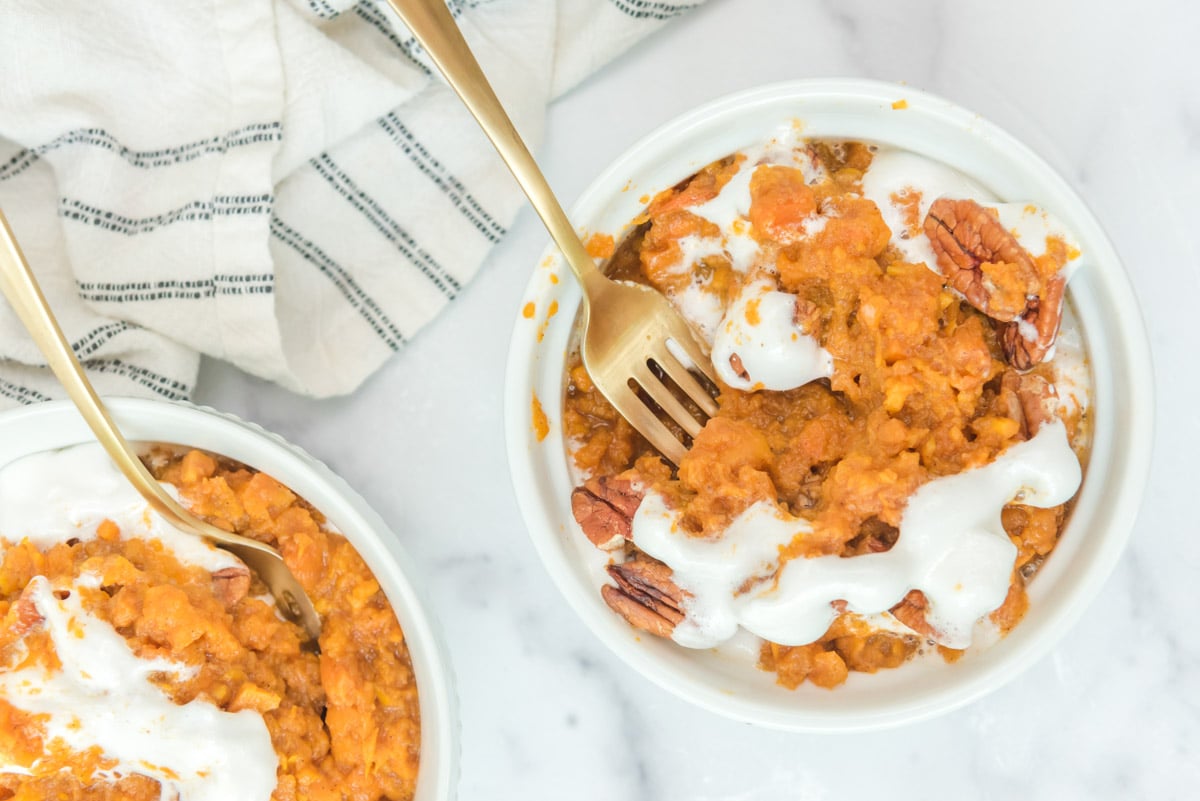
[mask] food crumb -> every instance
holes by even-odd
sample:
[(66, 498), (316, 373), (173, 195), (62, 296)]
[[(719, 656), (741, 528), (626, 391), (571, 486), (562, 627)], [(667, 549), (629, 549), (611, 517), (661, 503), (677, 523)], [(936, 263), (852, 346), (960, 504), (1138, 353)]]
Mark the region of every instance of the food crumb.
[(965, 650), (949, 648), (938, 644), (937, 650), (947, 664), (951, 664), (955, 663), (965, 655)]
[(536, 305), (531, 301), (525, 304), (522, 311), (523, 318), (531, 319), (534, 317), (536, 310)]
[(899, 99), (901, 100), (894, 101), (891, 105), (892, 108), (896, 110), (902, 110), (908, 108), (908, 104), (906, 99)]
[(612, 236), (608, 234), (597, 233), (592, 235), (586, 242), (586, 249), (589, 255), (595, 258), (599, 258), (606, 259), (612, 256), (615, 248), (614, 240)]
[(533, 429), (538, 442), (544, 441), (549, 432), (550, 428), (548, 419), (536, 394), (534, 392), (531, 405)]

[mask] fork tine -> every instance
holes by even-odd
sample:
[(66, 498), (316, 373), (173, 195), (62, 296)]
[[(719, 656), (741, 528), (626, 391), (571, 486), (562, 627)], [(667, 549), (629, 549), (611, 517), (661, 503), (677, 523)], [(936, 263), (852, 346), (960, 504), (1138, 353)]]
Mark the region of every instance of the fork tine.
[(619, 413), (668, 460), (677, 465), (686, 453), (683, 443), (679, 441), (666, 425), (662, 423), (654, 413), (633, 390), (626, 385), (622, 385), (610, 394), (606, 390), (605, 395)]
[[(683, 367), (698, 370), (715, 386), (719, 384), (709, 356), (689, 329), (682, 332), (672, 331), (668, 333), (667, 346), (673, 356)], [(687, 358), (689, 364), (680, 359), (677, 351), (681, 351)]]
[(710, 417), (717, 416), (718, 406), (710, 394), (690, 372), (685, 364), (667, 347), (657, 348), (651, 356), (663, 371), (704, 413)]
[(702, 427), (700, 423), (675, 396), (670, 390), (651, 370), (646, 363), (642, 363), (633, 370), (633, 377), (643, 389), (675, 423), (685, 430), (690, 436), (695, 437)]

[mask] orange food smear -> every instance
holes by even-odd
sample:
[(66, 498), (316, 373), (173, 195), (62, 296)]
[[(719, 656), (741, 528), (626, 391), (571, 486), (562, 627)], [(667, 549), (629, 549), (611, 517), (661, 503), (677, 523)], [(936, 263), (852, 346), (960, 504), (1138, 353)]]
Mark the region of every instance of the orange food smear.
[(760, 306), (761, 302), (760, 298), (753, 298), (745, 303), (745, 319), (748, 324), (752, 326), (756, 326), (760, 324), (761, 320)]
[(539, 327), (537, 335), (537, 342), (543, 341), (546, 330), (551, 320), (558, 312), (558, 304), (556, 300), (552, 300), (549, 305), (546, 316)]
[(540, 401), (534, 392), (531, 403), (533, 428), (537, 441), (540, 442), (544, 440), (550, 431), (549, 421)]
[(527, 319), (532, 319), (536, 313), (536, 305), (531, 301), (525, 304), (522, 310), (523, 317)]
[(923, 233), (921, 227), (923, 222), (920, 216), (920, 208), (923, 192), (910, 187), (898, 193), (893, 193), (890, 197), (891, 201), (901, 210), (902, 218), (909, 238), (915, 238)]

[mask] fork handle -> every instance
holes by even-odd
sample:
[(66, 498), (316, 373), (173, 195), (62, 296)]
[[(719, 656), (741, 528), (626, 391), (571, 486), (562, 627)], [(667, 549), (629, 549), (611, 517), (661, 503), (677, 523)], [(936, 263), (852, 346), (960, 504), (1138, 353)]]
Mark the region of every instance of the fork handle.
[[(8, 300), (83, 418), (118, 468), (155, 510), (175, 526), (191, 532), (194, 528), (185, 518), (186, 514), (175, 500), (164, 492), (112, 420), (59, 326), (20, 248), (4, 213), (0, 209), (0, 291)], [(214, 529), (203, 534), (220, 542), (233, 544), (258, 543)]]
[(314, 641), (321, 633), (320, 618), (303, 588), (290, 572), (277, 552), (268, 546), (251, 538), (226, 532), (192, 515), (159, 485), (115, 424), (63, 333), (4, 215), (0, 209), (0, 293), (6, 298), (44, 356), (50, 369), (60, 381), (82, 417), (117, 467), (155, 511), (174, 527), (219, 543), (237, 556), (262, 579), (275, 597), (285, 617), (303, 626)]
[(485, 133), (523, 190), (583, 288), (585, 301), (599, 281), (608, 282), (595, 264), (500, 102), (462, 35), (444, 0), (389, 0), (390, 5), (423, 47)]

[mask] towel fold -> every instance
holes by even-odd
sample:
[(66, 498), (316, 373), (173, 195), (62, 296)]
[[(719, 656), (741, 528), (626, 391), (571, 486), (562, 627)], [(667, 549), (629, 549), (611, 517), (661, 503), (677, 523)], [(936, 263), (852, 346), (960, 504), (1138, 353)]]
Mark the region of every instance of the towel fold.
[[(102, 394), (189, 397), (203, 353), (299, 392), (323, 397), (352, 391), (459, 293), (510, 224), (523, 198), (489, 144), (386, 3), (372, 0), (212, 0), (190, 3), (108, 0), (66, 6), (47, 0), (32, 0), (7, 8), (0, 43), (0, 203), (68, 336)], [(531, 149), (541, 141), (546, 104), (659, 25), (703, 0), (449, 0), (450, 8)], [(0, 301), (0, 407), (61, 396), (57, 383), (7, 305)]]

